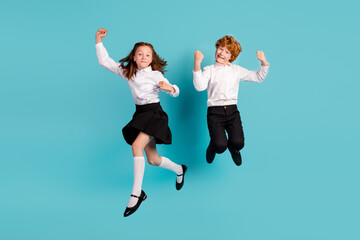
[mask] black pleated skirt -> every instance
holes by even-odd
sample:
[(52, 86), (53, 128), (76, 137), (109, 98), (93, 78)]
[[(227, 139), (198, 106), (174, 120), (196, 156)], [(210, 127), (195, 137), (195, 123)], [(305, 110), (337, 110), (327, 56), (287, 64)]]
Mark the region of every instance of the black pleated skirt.
[(160, 103), (150, 103), (152, 104), (140, 105), (136, 105), (136, 110), (131, 121), (122, 129), (123, 135), (126, 142), (130, 145), (134, 142), (140, 131), (145, 133), (155, 138), (157, 144), (171, 144), (172, 139), (172, 135), (170, 129), (168, 125), (168, 117), (161, 107)]

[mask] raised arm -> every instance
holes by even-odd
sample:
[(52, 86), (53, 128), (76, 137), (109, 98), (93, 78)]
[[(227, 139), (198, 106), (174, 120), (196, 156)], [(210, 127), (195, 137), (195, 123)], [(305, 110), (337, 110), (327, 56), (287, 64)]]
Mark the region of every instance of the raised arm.
[(209, 71), (204, 68), (204, 72), (201, 71), (201, 63), (204, 57), (204, 55), (200, 52), (202, 51), (197, 50), (194, 54), (194, 63), (193, 78), (193, 82), (194, 86), (197, 91), (202, 91), (206, 89), (207, 89), (209, 80), (210, 80), (210, 76)]
[(108, 53), (102, 42), (102, 38), (106, 36), (108, 31), (109, 30), (103, 29), (105, 28), (100, 28), (97, 32), (95, 37), (96, 41), (96, 52), (99, 64), (110, 71), (116, 74), (125, 79), (122, 68), (120, 67), (120, 63), (115, 62), (112, 58), (110, 58)]
[(258, 60), (260, 61), (262, 66), (269, 66), (269, 64), (266, 59), (263, 51), (258, 51), (256, 52)]
[(197, 50), (194, 54), (194, 70), (193, 70), (194, 72), (201, 71), (201, 63), (204, 57), (204, 56), (201, 51)]
[(264, 81), (268, 73), (268, 70), (269, 64), (266, 59), (264, 54), (262, 51), (258, 51), (256, 52), (258, 60), (261, 62), (261, 65), (258, 71), (251, 71), (246, 69), (239, 66), (239, 69), (241, 73), (241, 81), (247, 81), (260, 82)]

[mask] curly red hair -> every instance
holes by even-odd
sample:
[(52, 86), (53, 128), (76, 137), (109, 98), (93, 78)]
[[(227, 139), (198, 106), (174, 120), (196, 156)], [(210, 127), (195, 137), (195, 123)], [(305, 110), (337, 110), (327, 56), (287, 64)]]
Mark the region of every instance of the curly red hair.
[(217, 49), (220, 45), (222, 47), (226, 47), (230, 52), (231, 54), (230, 63), (234, 61), (238, 56), (242, 50), (240, 43), (233, 37), (231, 36), (226, 35), (217, 41), (215, 45)]

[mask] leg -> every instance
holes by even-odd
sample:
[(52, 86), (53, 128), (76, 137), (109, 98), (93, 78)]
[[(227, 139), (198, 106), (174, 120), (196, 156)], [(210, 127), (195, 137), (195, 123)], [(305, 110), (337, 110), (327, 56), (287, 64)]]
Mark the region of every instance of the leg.
[[(213, 114), (212, 112), (208, 111), (207, 119), (210, 138), (210, 142), (209, 147), (212, 150), (217, 153), (222, 153), (226, 150), (227, 146), (227, 138), (225, 132), (224, 124), (225, 122), (223, 116), (219, 114)], [(221, 109), (217, 109), (215, 110), (220, 110), (221, 112)]]
[(216, 153), (221, 153), (225, 151), (227, 147), (227, 138), (225, 133), (224, 124), (225, 119), (224, 116), (224, 109), (221, 107), (209, 107), (207, 113), (207, 120), (210, 138), (210, 142), (208, 147), (206, 151), (206, 160), (209, 164), (212, 163), (215, 157)]
[(162, 159), (161, 158), (158, 154), (156, 147), (156, 143), (155, 139), (152, 139), (144, 148), (146, 156), (147, 156), (147, 160), (149, 164), (154, 166), (158, 166), (162, 163)]
[(241, 150), (244, 146), (244, 136), (242, 124), (240, 116), (239, 111), (236, 110), (231, 116), (227, 122), (226, 126), (226, 130), (228, 134), (229, 139), (228, 144), (228, 148), (231, 150)]
[(234, 110), (229, 116), (227, 119), (227, 122), (225, 127), (229, 137), (228, 144), (228, 148), (231, 154), (232, 158), (234, 162), (237, 166), (241, 165), (242, 161), (240, 152), (239, 152), (244, 146), (244, 137), (242, 125), (239, 112), (238, 112), (237, 108), (234, 108)]
[[(145, 146), (150, 140), (150, 136), (142, 132), (141, 131), (135, 140), (132, 145), (133, 154), (134, 158), (134, 182), (132, 191), (132, 195), (139, 196), (141, 195), (142, 189), (142, 184), (145, 166), (145, 160), (143, 154), (143, 150)], [(128, 205), (128, 207), (133, 207), (137, 204), (138, 200), (138, 198), (131, 196)]]
[(146, 145), (151, 141), (151, 137), (147, 134), (142, 132), (140, 132), (135, 140), (132, 144), (132, 148), (133, 154), (134, 157), (141, 156), (143, 157), (143, 151)]
[(160, 157), (157, 152), (155, 139), (152, 139), (145, 147), (145, 151), (148, 161), (149, 164), (170, 170), (176, 173), (177, 175), (176, 183), (176, 187), (179, 191), (180, 190), (182, 186), (184, 181), (183, 180), (186, 169), (187, 169), (185, 165), (179, 165), (173, 162), (167, 158), (165, 157)]

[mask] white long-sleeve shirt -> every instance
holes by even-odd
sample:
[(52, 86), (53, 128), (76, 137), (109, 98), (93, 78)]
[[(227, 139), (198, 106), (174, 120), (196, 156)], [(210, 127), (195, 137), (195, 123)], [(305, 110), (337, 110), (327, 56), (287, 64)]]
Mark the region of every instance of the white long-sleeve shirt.
[(207, 89), (208, 97), (207, 106), (219, 106), (232, 105), (237, 104), (239, 85), (240, 81), (245, 81), (262, 82), (267, 75), (268, 71), (268, 66), (260, 66), (260, 68), (257, 72), (248, 70), (240, 66), (232, 64), (228, 64), (224, 66), (216, 62), (212, 65), (204, 67), (203, 71), (199, 71), (193, 72), (193, 81), (196, 91), (202, 91)]
[(179, 88), (175, 85), (170, 85), (175, 89), (175, 93), (171, 93), (170, 91), (160, 89), (159, 84), (160, 81), (163, 81), (169, 84), (169, 82), (163, 75), (160, 71), (153, 71), (151, 66), (141, 70), (136, 70), (136, 74), (132, 78), (128, 80), (124, 74), (123, 70), (120, 66), (120, 63), (115, 62), (109, 55), (102, 42), (96, 44), (96, 51), (99, 64), (110, 71), (125, 79), (128, 83), (130, 87), (136, 105), (143, 105), (152, 103), (156, 103), (160, 101), (158, 95), (160, 90), (167, 93), (171, 96), (176, 97), (179, 95)]

